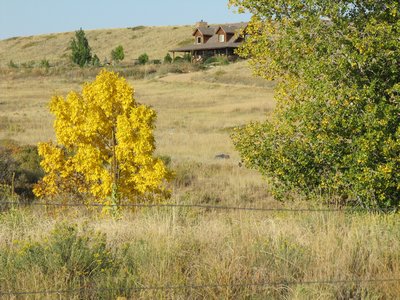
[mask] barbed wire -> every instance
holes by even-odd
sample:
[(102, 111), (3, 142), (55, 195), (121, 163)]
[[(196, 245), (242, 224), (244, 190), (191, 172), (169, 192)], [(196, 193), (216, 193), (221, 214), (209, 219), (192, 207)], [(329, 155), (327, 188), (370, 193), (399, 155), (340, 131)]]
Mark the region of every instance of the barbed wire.
[(0, 296), (16, 296), (46, 294), (71, 294), (85, 291), (100, 292), (114, 291), (137, 292), (143, 291), (170, 290), (198, 289), (217, 288), (235, 288), (258, 287), (263, 287), (303, 285), (327, 285), (348, 284), (352, 283), (355, 284), (378, 283), (400, 282), (400, 278), (385, 278), (383, 279), (365, 279), (337, 280), (293, 281), (280, 281), (270, 282), (252, 283), (230, 284), (214, 284), (192, 285), (177, 285), (155, 286), (130, 287), (104, 288), (100, 288), (84, 287), (75, 289), (57, 290), (22, 291), (0, 291)]
[(106, 204), (92, 203), (88, 204), (80, 203), (68, 203), (46, 202), (42, 202), (22, 203), (14, 201), (1, 201), (0, 205), (31, 206), (47, 206), (70, 207), (87, 207), (110, 208), (196, 208), (203, 209), (247, 211), (283, 212), (395, 212), (398, 210), (392, 209), (372, 209), (355, 207), (353, 208), (280, 208), (247, 207), (243, 206), (227, 206), (217, 205), (195, 204), (164, 203), (143, 203), (121, 204)]

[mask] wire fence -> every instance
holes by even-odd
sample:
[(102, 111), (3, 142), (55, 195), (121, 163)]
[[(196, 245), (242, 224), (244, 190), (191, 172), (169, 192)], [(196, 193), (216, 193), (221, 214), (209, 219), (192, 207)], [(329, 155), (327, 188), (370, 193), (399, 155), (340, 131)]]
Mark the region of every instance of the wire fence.
[(109, 204), (111, 205), (95, 203), (86, 204), (82, 203), (69, 203), (47, 202), (42, 202), (22, 203), (14, 201), (1, 201), (0, 206), (7, 205), (19, 207), (20, 206), (33, 206), (66, 207), (86, 207), (109, 208), (182, 208), (189, 209), (191, 208), (213, 210), (232, 211), (253, 211), (276, 212), (337, 212), (348, 213), (363, 212), (374, 213), (395, 212), (399, 211), (396, 209), (374, 208), (363, 208), (359, 207), (345, 208), (271, 208), (257, 207), (235, 206), (214, 205), (198, 204), (163, 203), (142, 203), (120, 204)]
[(280, 281), (270, 282), (252, 283), (230, 284), (213, 284), (191, 285), (177, 285), (155, 286), (126, 287), (114, 288), (100, 288), (84, 287), (75, 289), (57, 290), (20, 291), (0, 291), (0, 296), (17, 296), (47, 294), (45, 295), (54, 294), (74, 294), (84, 292), (111, 292), (115, 291), (124, 292), (158, 291), (176, 290), (205, 289), (230, 288), (249, 288), (254, 287), (263, 288), (283, 286), (310, 285), (330, 285), (351, 284), (355, 284), (359, 285), (364, 284), (369, 284), (373, 283), (378, 284), (400, 282), (400, 278), (386, 278), (382, 279), (363, 279), (341, 280), (326, 280), (304, 281)]

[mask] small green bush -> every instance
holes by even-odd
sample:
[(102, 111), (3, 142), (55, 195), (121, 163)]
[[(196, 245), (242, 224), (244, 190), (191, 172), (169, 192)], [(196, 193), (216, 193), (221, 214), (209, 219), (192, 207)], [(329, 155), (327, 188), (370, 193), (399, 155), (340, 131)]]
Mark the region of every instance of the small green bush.
[(50, 66), (50, 64), (48, 60), (46, 59), (42, 59), (40, 62), (39, 67), (48, 69)]
[(92, 61), (91, 61), (93, 66), (98, 67), (102, 66), (101, 65), (99, 57), (95, 54), (92, 59)]
[(115, 49), (111, 51), (111, 54), (112, 60), (118, 63), (123, 60), (125, 56), (124, 54), (124, 50), (122, 45), (120, 45), (115, 48)]
[(164, 58), (164, 63), (172, 63), (172, 58), (170, 54), (168, 52)]
[(18, 65), (16, 63), (15, 64), (13, 60), (10, 60), (7, 65), (9, 66), (7, 67), (14, 68), (18, 68)]
[(25, 62), (21, 63), (21, 67), (31, 69), (29, 68), (33, 68), (35, 65), (35, 61), (27, 61), (29, 62)]
[(214, 57), (210, 57), (204, 61), (204, 64), (207, 65), (213, 64), (214, 65), (228, 65), (229, 63), (229, 61), (227, 57), (223, 56), (212, 56)]
[(148, 55), (145, 53), (141, 54), (138, 58), (138, 63), (141, 65), (146, 65), (144, 64), (148, 63), (149, 59)]
[(184, 61), (183, 57), (179, 56), (177, 56), (173, 59), (173, 63), (179, 63)]
[(9, 187), (13, 187), (14, 191), (10, 191), (19, 196), (21, 200), (32, 200), (34, 197), (32, 190), (34, 184), (43, 177), (43, 172), (40, 166), (40, 158), (37, 152), (37, 147), (35, 146), (26, 145), (22, 146), (11, 140), (0, 140), (0, 183)]
[[(134, 251), (131, 251), (130, 246), (124, 246), (114, 252), (107, 244), (106, 235), (87, 229), (79, 229), (77, 225), (72, 225), (61, 223), (54, 228), (48, 237), (40, 241), (15, 241), (13, 247), (6, 247), (0, 246), (0, 278), (7, 278), (7, 282), (0, 280), (0, 290), (5, 290), (6, 286), (12, 290), (17, 290), (20, 283), (20, 277), (30, 273), (34, 270), (37, 277), (35, 281), (50, 280), (54, 284), (58, 284), (65, 288), (76, 290), (80, 290), (76, 297), (80, 299), (115, 299), (119, 296), (127, 296), (131, 293), (129, 289), (137, 286), (136, 272), (136, 263), (134, 259)], [(6, 263), (11, 259), (13, 263)]]

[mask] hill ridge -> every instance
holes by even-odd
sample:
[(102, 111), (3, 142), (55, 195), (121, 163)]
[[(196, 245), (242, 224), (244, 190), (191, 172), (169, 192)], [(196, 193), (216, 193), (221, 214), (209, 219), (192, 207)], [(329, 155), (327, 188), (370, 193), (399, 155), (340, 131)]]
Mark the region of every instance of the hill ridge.
[[(125, 54), (125, 62), (130, 62), (137, 58), (141, 53), (147, 53), (151, 59), (162, 59), (167, 53), (168, 49), (191, 43), (193, 26), (191, 25), (182, 25), (180, 26), (137, 26), (124, 28), (85, 30), (93, 54), (97, 54), (101, 61), (107, 60), (110, 61), (112, 50), (119, 45), (123, 46)], [(62, 32), (20, 37), (13, 37), (0, 40), (0, 66), (6, 66), (11, 60), (15, 63), (19, 64), (34, 61), (38, 62), (44, 59), (48, 60), (52, 64), (60, 64), (68, 62), (70, 53), (69, 46), (70, 41), (74, 36), (75, 32)]]

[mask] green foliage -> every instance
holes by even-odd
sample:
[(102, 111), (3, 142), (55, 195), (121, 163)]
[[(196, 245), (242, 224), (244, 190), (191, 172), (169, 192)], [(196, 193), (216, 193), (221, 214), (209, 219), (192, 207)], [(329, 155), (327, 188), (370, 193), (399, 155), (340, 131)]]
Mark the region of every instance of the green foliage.
[(149, 60), (149, 58), (147, 54), (145, 53), (141, 54), (138, 58), (138, 63), (141, 65), (145, 65)]
[(23, 200), (33, 199), (32, 189), (34, 184), (43, 177), (43, 172), (40, 166), (40, 159), (37, 151), (37, 147), (28, 145), (21, 146), (12, 140), (0, 140), (0, 184), (8, 187), (9, 193), (15, 193)]
[(92, 61), (91, 61), (93, 66), (98, 67), (102, 66), (101, 65), (99, 57), (95, 54), (92, 59)]
[(155, 59), (151, 61), (152, 64), (157, 65), (161, 64), (161, 60), (157, 59)]
[[(56, 226), (47, 238), (39, 242), (23, 241), (25, 242), (15, 241), (12, 248), (0, 248), (0, 265), (2, 265), (0, 276), (7, 276), (7, 285), (18, 285), (18, 274), (34, 272), (41, 277), (36, 279), (51, 279), (55, 283), (71, 289), (82, 289), (78, 298), (87, 299), (113, 299), (120, 295), (119, 287), (135, 286), (134, 274), (136, 270), (135, 264), (130, 258), (129, 247), (125, 247), (118, 253), (112, 251), (107, 244), (106, 236), (89, 229), (79, 230), (76, 225), (68, 225), (63, 223)], [(5, 264), (7, 258), (12, 258), (12, 264)], [(95, 290), (90, 289), (83, 290), (89, 286)]]
[(14, 68), (18, 68), (18, 65), (12, 60), (10, 60), (7, 65), (9, 66), (7, 67)]
[(111, 51), (111, 54), (112, 60), (116, 62), (117, 63), (123, 60), (125, 56), (124, 55), (124, 50), (121, 44), (115, 48), (115, 49)]
[(223, 56), (214, 56), (207, 58), (204, 62), (205, 65), (211, 65), (209, 64), (216, 65), (228, 65), (229, 63), (229, 61), (227, 57)]
[(184, 61), (182, 57), (180, 56), (175, 56), (174, 60), (173, 58), (173, 63), (177, 63), (182, 62)]
[(27, 61), (29, 62), (25, 62), (21, 63), (21, 67), (31, 69), (29, 68), (33, 68), (35, 65), (35, 61)]
[(165, 56), (163, 61), (165, 62), (163, 63), (172, 63), (172, 58), (170, 54), (168, 53), (167, 52), (166, 56)]
[(192, 60), (192, 55), (189, 53), (185, 53), (183, 56), (183, 60), (189, 62), (193, 61)]
[(72, 61), (82, 67), (90, 63), (91, 59), (92, 59), (91, 50), (87, 39), (85, 33), (81, 27), (81, 29), (75, 32), (75, 38), (73, 38), (70, 44), (70, 47), (72, 51)]
[(48, 60), (46, 59), (42, 59), (40, 62), (39, 67), (47, 69), (50, 67), (50, 64)]
[(239, 10), (248, 9), (254, 15), (247, 29), (249, 37), (240, 51), (242, 56), (251, 58), (252, 65), (257, 74), (268, 79), (280, 79), (276, 91), (277, 109), (264, 123), (253, 123), (237, 130), (233, 135), (234, 144), (248, 166), (257, 169), (269, 178), (275, 192), (282, 196), (291, 191), (301, 192), (307, 195), (318, 193), (327, 196), (336, 195), (339, 201), (373, 207), (400, 207), (400, 129), (399, 124), (400, 108), (398, 104), (400, 100), (400, 16), (398, 0), (372, 1), (355, 1), (289, 0), (284, 2), (249, 0), (230, 0), (231, 4), (239, 5)]

